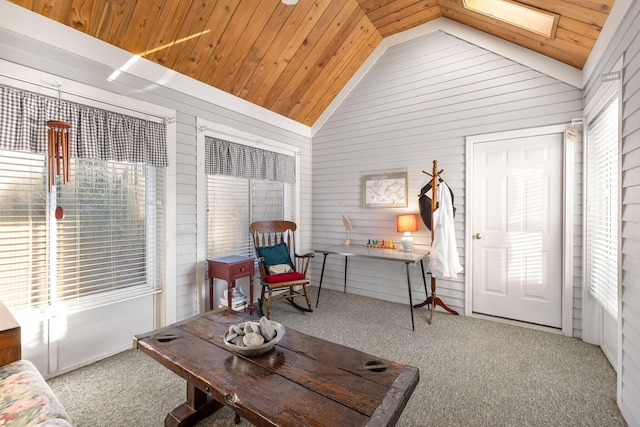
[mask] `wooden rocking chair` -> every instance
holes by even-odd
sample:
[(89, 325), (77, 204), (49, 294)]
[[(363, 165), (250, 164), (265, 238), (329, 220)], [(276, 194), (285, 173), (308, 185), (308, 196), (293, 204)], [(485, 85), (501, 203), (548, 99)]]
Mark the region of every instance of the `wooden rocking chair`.
[[(309, 282), (307, 272), (313, 253), (298, 255), (295, 251), (295, 238), (294, 233), (297, 228), (296, 223), (289, 221), (258, 221), (250, 225), (254, 246), (259, 263), (262, 290), (259, 302), (259, 307), (262, 313), (262, 305), (266, 293), (267, 297), (267, 306), (266, 317), (270, 318), (272, 301), (285, 299), (298, 309), (307, 312), (312, 312), (311, 304), (307, 289)], [(297, 304), (294, 298), (305, 296), (307, 307)], [(282, 292), (274, 296), (274, 291), (284, 291)]]

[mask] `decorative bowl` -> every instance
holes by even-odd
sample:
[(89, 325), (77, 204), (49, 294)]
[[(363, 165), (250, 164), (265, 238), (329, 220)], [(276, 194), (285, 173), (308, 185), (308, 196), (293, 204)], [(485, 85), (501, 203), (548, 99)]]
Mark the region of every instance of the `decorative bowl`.
[(225, 332), (223, 339), (225, 344), (235, 352), (235, 353), (246, 356), (256, 356), (264, 354), (271, 350), (281, 340), (285, 333), (285, 327), (279, 323), (274, 321), (270, 321), (276, 332), (276, 336), (271, 340), (260, 345), (254, 346), (239, 346), (227, 341), (227, 337), (230, 331)]

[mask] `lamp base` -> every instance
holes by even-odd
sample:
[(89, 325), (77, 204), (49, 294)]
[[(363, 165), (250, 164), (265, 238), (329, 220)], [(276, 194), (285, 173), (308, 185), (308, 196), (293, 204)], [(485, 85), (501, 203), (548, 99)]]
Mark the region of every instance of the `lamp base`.
[(411, 252), (413, 248), (414, 244), (414, 239), (412, 236), (405, 234), (401, 240), (402, 247), (405, 252)]

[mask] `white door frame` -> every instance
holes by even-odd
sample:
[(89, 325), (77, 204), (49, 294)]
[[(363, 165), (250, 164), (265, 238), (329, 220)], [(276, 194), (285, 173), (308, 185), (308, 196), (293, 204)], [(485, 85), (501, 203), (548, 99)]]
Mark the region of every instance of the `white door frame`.
[[(473, 197), (469, 197), (474, 191), (473, 169), (474, 161), (474, 144), (500, 140), (559, 133), (565, 134), (567, 124), (556, 125), (500, 132), (466, 137), (465, 212), (465, 316), (473, 316), (472, 303), (473, 251), (472, 237), (473, 223)], [(573, 177), (573, 141), (569, 138), (563, 137), (563, 152), (563, 228), (562, 248), (563, 252), (562, 271), (562, 333), (567, 336), (573, 336), (573, 283), (572, 276), (573, 254), (573, 193), (572, 189)]]

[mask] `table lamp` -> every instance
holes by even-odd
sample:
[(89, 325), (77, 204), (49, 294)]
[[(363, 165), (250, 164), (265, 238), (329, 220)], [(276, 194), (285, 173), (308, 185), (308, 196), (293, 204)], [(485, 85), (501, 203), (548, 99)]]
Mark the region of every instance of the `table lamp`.
[(404, 232), (404, 237), (400, 240), (404, 251), (411, 252), (414, 244), (414, 239), (411, 235), (411, 231), (418, 231), (417, 214), (408, 214), (406, 215), (401, 215), (397, 216), (397, 232)]

